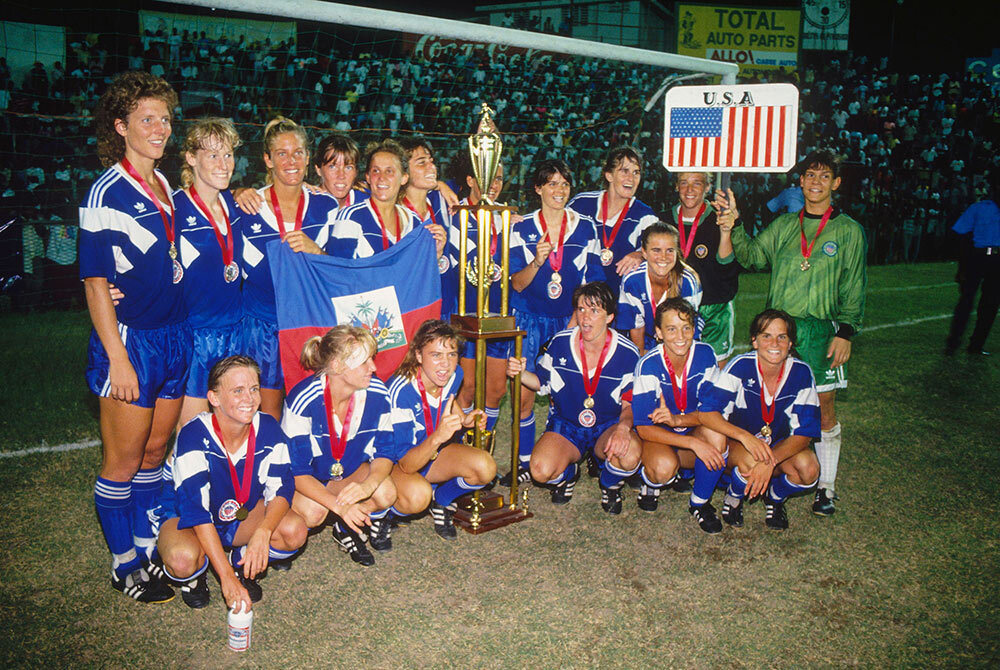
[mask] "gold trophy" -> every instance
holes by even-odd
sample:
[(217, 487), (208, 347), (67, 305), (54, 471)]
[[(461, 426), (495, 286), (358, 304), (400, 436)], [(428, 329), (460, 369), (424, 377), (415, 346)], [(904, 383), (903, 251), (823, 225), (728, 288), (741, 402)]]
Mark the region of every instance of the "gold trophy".
[[(477, 132), (468, 139), (470, 155), (481, 197), (479, 204), (459, 207), (460, 228), (458, 313), (452, 316), (451, 321), (463, 337), (475, 342), (475, 408), (483, 411), (485, 404), (486, 344), (489, 339), (515, 338), (515, 357), (520, 358), (524, 332), (517, 329), (514, 317), (509, 314), (509, 256), (511, 216), (517, 208), (491, 202), (488, 192), (500, 163), (503, 144), (492, 117), (493, 111), (483, 102)], [(519, 434), (520, 375), (510, 381), (512, 415), (511, 436), (511, 470), (513, 474), (509, 496), (506, 501), (501, 494), (491, 491), (477, 491), (458, 500), (453, 522), (474, 535), (533, 517), (527, 508), (527, 489), (519, 499), (517, 477)], [(466, 441), (493, 454), (494, 434), (476, 426)], [(491, 243), (496, 213), (501, 216), (501, 265), (497, 267), (491, 254)], [(476, 213), (477, 248), (473, 262), (469, 264), (467, 254), (470, 214), (474, 209)], [(498, 313), (491, 311), (489, 288), (496, 281), (501, 281), (501, 302)], [(467, 311), (467, 281), (476, 288), (475, 312)]]

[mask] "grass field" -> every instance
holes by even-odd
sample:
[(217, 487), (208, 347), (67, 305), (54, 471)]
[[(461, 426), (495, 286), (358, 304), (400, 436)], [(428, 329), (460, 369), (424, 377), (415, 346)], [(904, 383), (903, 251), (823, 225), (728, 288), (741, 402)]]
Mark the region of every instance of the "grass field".
[[(0, 667), (352, 667), (357, 668), (466, 667), (680, 667), (907, 666), (996, 667), (1000, 659), (999, 451), (1000, 334), (986, 345), (999, 353), (990, 359), (942, 356), (943, 339), (956, 295), (952, 264), (871, 267), (865, 332), (855, 339), (850, 388), (837, 405), (844, 432), (836, 516), (814, 518), (804, 497), (789, 502), (790, 530), (780, 533), (764, 529), (762, 504), (748, 507), (746, 527), (706, 537), (688, 516), (684, 496), (665, 492), (657, 513), (642, 513), (630, 496), (620, 518), (602, 513), (596, 483), (584, 477), (570, 506), (555, 508), (543, 489), (532, 489), (533, 520), (446, 545), (433, 534), (429, 517), (396, 530), (393, 550), (370, 568), (359, 568), (336, 548), (327, 530), (313, 536), (290, 572), (269, 574), (256, 612), (252, 652), (238, 656), (225, 649), (225, 614), (218, 585), (211, 581), (213, 603), (205, 610), (191, 611), (180, 601), (145, 607), (124, 598), (108, 586), (109, 559), (93, 509), (93, 484), (100, 461), (99, 447), (0, 458)], [(83, 372), (88, 323), (84, 312), (0, 316), (7, 345), (0, 354), (2, 454), (97, 437), (95, 403), (86, 395)], [(745, 333), (749, 318), (763, 305), (767, 276), (743, 276), (737, 333)]]

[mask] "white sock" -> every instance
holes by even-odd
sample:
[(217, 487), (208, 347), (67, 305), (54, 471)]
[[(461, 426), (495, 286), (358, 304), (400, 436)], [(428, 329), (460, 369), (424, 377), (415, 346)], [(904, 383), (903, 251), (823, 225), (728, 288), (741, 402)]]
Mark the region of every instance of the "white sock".
[(821, 440), (815, 443), (815, 450), (820, 466), (820, 473), (818, 487), (828, 489), (833, 492), (836, 478), (841, 447), (841, 425), (838, 421), (832, 429), (821, 431)]

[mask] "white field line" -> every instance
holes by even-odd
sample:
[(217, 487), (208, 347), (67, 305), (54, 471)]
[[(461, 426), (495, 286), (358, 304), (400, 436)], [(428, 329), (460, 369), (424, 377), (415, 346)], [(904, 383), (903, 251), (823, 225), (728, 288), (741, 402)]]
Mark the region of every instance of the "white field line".
[[(93, 447), (101, 444), (100, 440), (88, 440), (79, 442), (51, 446), (46, 445), (10, 452), (0, 452), (0, 459), (21, 457), (38, 453), (52, 453), (78, 450)], [(909, 326), (924, 322), (950, 318), (951, 314), (939, 314), (930, 316), (877, 325), (865, 328), (860, 334), (864, 334), (873, 331), (891, 328)], [(741, 353), (750, 349), (748, 345), (742, 344), (734, 347), (734, 353)]]
[[(887, 287), (871, 289), (867, 292), (870, 294), (932, 289), (941, 288), (951, 286), (956, 286), (955, 282), (945, 282), (934, 284), (909, 286), (891, 287)], [(762, 299), (767, 297), (767, 293), (753, 293), (749, 294), (738, 294), (736, 298), (749, 300), (754, 299)]]

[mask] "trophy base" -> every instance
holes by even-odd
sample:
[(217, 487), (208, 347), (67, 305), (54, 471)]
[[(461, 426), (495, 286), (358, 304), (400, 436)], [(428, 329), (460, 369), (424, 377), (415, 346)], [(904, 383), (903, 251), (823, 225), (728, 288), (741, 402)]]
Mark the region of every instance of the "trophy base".
[(465, 315), (453, 314), (451, 318), (451, 324), (458, 330), (460, 335), (467, 339), (493, 339), (513, 337), (521, 332), (517, 329), (513, 315), (503, 316), (492, 314), (482, 317), (478, 317), (474, 315)]
[(471, 534), (479, 534), (496, 529), (531, 518), (533, 514), (521, 508), (512, 509), (505, 505), (503, 495), (490, 491), (481, 491), (479, 499), (480, 509), (478, 523), (473, 523), (474, 509), (473, 494), (468, 494), (456, 500), (458, 508), (453, 516), (453, 523)]

